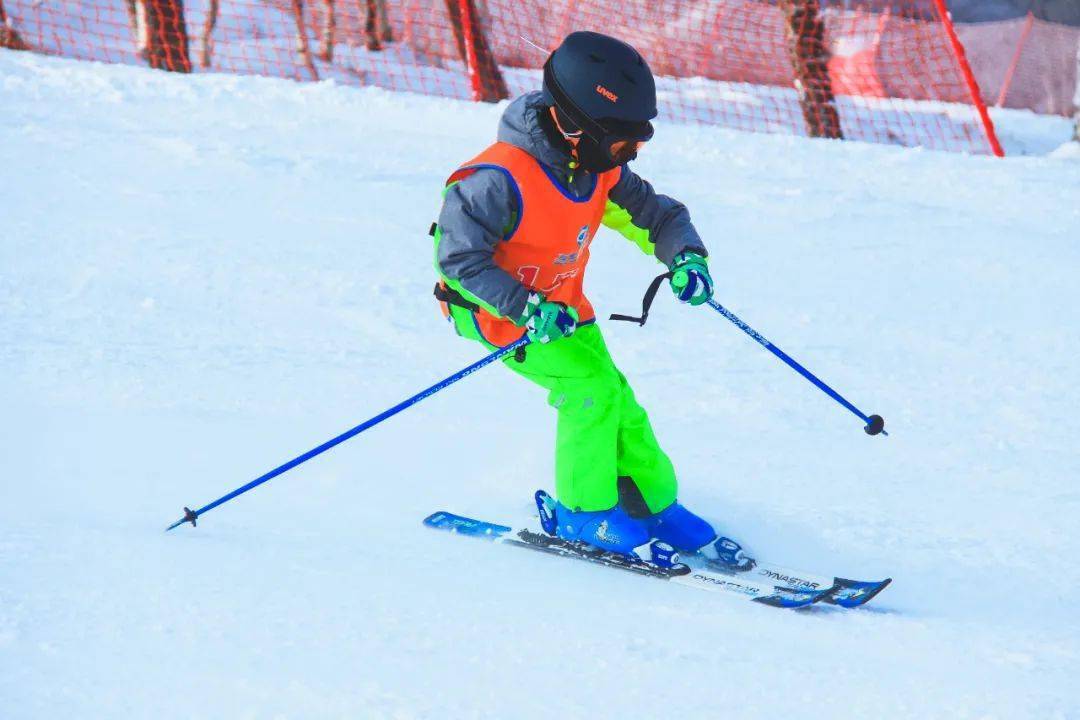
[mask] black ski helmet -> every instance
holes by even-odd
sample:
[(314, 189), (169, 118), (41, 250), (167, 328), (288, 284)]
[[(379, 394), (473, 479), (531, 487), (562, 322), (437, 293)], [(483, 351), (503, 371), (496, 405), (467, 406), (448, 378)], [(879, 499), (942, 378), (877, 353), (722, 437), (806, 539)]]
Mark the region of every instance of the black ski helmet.
[(567, 119), (573, 124), (573, 130), (580, 129), (589, 143), (581, 148), (583, 156), (595, 155), (592, 170), (601, 171), (619, 164), (610, 155), (611, 143), (621, 140), (647, 140), (652, 137), (653, 129), (650, 121), (657, 116), (655, 81), (646, 61), (634, 48), (622, 41), (596, 32), (580, 31), (569, 34), (547, 60), (544, 66), (543, 88), (545, 101), (556, 108), (562, 119)]

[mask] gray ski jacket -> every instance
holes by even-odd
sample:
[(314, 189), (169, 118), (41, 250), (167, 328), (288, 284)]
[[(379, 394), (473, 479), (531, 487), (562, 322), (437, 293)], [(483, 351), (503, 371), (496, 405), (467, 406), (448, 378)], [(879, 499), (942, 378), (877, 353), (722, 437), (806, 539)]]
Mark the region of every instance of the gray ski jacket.
[[(438, 221), (439, 235), (436, 256), (438, 269), (444, 279), (455, 280), (467, 293), (507, 318), (518, 319), (524, 311), (529, 291), (520, 281), (495, 264), (492, 254), (518, 212), (514, 190), (503, 173), (492, 169), (481, 169), (447, 188)], [(680, 252), (692, 250), (706, 256), (705, 246), (692, 224), (686, 207), (672, 198), (656, 193), (648, 182), (623, 165), (621, 177), (609, 194), (604, 224), (618, 231), (667, 267)], [(511, 144), (529, 153), (561, 180), (565, 189), (579, 197), (586, 195), (594, 185), (594, 178), (587, 171), (570, 171), (571, 158), (567, 150), (552, 143), (539, 120), (539, 113), (548, 111), (539, 91), (518, 97), (510, 104), (502, 116), (497, 136), (499, 141)]]

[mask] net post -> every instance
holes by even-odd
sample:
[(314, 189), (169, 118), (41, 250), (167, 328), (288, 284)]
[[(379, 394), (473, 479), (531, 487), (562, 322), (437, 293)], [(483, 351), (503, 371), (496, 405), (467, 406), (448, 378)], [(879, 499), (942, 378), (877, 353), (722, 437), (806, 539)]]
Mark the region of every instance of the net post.
[(496, 102), (509, 97), (509, 92), (500, 72), (494, 53), (485, 36), (474, 0), (446, 0), (447, 8), (450, 14), (459, 53), (466, 65), (466, 70), (469, 77), (472, 97), (473, 101)]
[(474, 28), (471, 10), (468, 0), (457, 0), (463, 38), (464, 51), (467, 73), (469, 77), (472, 91), (472, 100), (476, 102), (480, 101), (482, 97), (482, 89), (474, 42)]
[(932, 0), (953, 51), (954, 57), (964, 78), (971, 100), (978, 112), (992, 154), (1003, 158), (1005, 154), (998, 138), (985, 103), (982, 98), (980, 90), (971, 68), (967, 60), (964, 48), (956, 32), (950, 15), (945, 5), (945, 0)]
[(1034, 20), (1033, 12), (1029, 11), (1021, 31), (1014, 54), (1003, 80), (995, 106), (999, 108), (1003, 106), (1011, 85), (1023, 51), (1032, 28)]

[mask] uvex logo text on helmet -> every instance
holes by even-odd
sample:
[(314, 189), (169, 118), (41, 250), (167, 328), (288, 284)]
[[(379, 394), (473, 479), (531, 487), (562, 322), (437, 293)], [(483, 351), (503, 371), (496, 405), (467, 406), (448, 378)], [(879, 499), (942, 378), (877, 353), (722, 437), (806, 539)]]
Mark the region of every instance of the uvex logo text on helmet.
[(615, 103), (618, 99), (618, 96), (606, 88), (599, 84), (596, 87), (596, 92), (600, 94), (610, 101)]

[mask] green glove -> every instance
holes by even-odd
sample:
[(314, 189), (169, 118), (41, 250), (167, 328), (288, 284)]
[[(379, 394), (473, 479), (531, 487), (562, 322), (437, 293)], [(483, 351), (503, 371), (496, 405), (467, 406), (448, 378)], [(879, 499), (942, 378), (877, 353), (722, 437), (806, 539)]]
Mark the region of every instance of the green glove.
[(528, 338), (533, 342), (547, 343), (572, 335), (576, 329), (579, 316), (576, 310), (561, 303), (547, 301), (541, 293), (532, 292), (528, 298), (524, 312), (516, 324), (526, 326)]
[(713, 291), (713, 282), (705, 258), (696, 252), (690, 251), (684, 251), (675, 257), (669, 269), (674, 273), (669, 282), (673, 292), (680, 301), (696, 306), (704, 303), (712, 297)]

